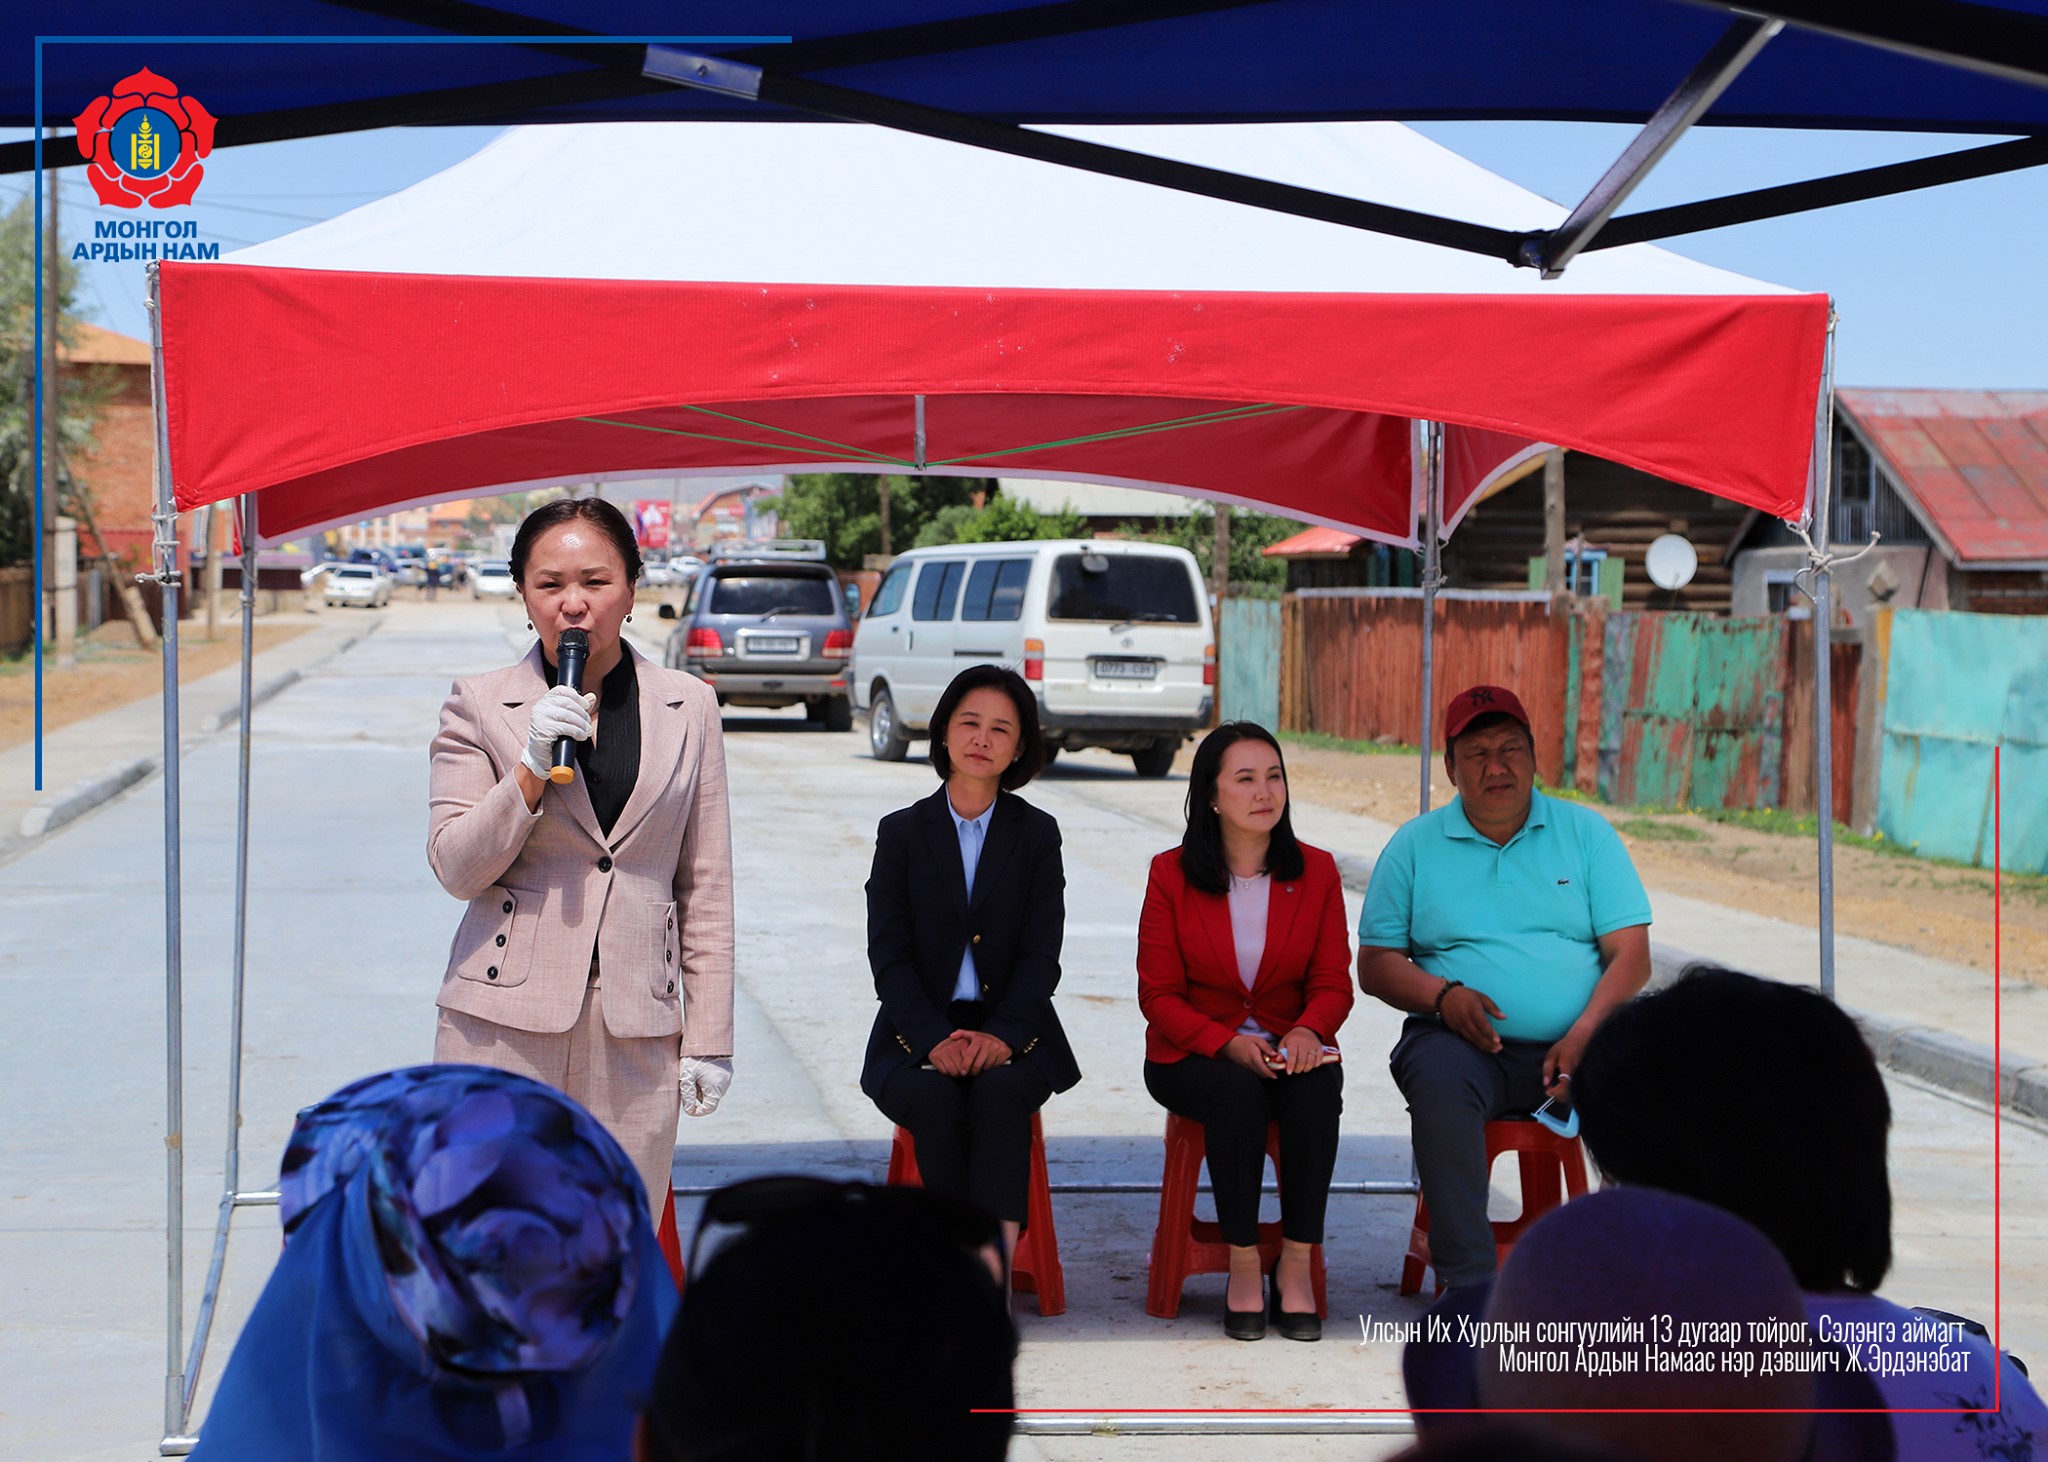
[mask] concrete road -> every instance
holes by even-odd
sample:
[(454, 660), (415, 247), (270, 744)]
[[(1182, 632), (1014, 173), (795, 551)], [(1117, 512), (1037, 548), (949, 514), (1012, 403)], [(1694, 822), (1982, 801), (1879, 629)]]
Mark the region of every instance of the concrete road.
[[(10, 1074), (0, 1105), (0, 1457), (133, 1460), (154, 1455), (165, 1371), (161, 781), (155, 780), (46, 839), (0, 872), (0, 1015)], [(448, 600), (383, 610), (381, 630), (318, 667), (257, 712), (243, 1188), (269, 1187), (294, 1111), (363, 1073), (428, 1058), (434, 989), (459, 911), (424, 865), (426, 748), (449, 679), (512, 659), (520, 620), (506, 609)], [(854, 1084), (874, 998), (865, 967), (862, 892), (875, 820), (935, 785), (925, 762), (874, 764), (860, 735), (815, 731), (793, 713), (727, 715), (739, 869), (740, 981), (737, 1083), (717, 1115), (684, 1123), (675, 1174), (690, 1186), (785, 1169), (880, 1177), (889, 1127)], [(1399, 1406), (1398, 1355), (1355, 1343), (1359, 1316), (1407, 1318), (1421, 1307), (1393, 1294), (1412, 1205), (1401, 1197), (1341, 1196), (1332, 1201), (1329, 1338), (1316, 1347), (1222, 1339), (1220, 1279), (1193, 1280), (1177, 1321), (1150, 1320), (1142, 1303), (1156, 1200), (1143, 1194), (1056, 1197), (1069, 1312), (1043, 1321), (1021, 1300), (1020, 1405), (1055, 1409)], [(1149, 855), (1175, 841), (1183, 781), (1139, 782), (1124, 759), (1093, 753), (1064, 759), (1027, 794), (1062, 822), (1070, 888), (1062, 1011), (1087, 1079), (1045, 1111), (1054, 1182), (1158, 1180), (1161, 1115), (1143, 1091), (1133, 969), (1135, 926)], [(188, 1331), (221, 1193), (236, 743), (231, 733), (191, 749), (185, 775)], [(1991, 1319), (1995, 1309), (1991, 1113), (1897, 1082), (1893, 1151), (1898, 1259), (1887, 1294)], [(2048, 1135), (2004, 1122), (2004, 1335), (2020, 1355), (2048, 1360), (2048, 1265), (2038, 1220), (2048, 1205)], [(1395, 1017), (1363, 1004), (1344, 1033), (1348, 1086), (1339, 1180), (1406, 1177), (1405, 1118), (1384, 1071)], [(274, 1218), (260, 1209), (238, 1218), (202, 1407), (277, 1247)], [(1014, 1455), (1048, 1458), (1254, 1457), (1283, 1445), (1269, 1440), (1020, 1439)], [(1300, 1438), (1283, 1444), (1290, 1456), (1364, 1458), (1392, 1452), (1390, 1441)]]

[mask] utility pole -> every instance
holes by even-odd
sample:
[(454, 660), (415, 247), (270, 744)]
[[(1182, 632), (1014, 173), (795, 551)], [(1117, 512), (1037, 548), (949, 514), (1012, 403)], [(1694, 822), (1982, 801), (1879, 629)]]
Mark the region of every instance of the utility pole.
[(880, 553), (887, 558), (891, 553), (891, 511), (889, 481), (888, 475), (877, 475), (879, 499), (880, 535)]
[(1564, 451), (1553, 447), (1544, 457), (1543, 482), (1545, 564), (1543, 590), (1551, 596), (1553, 604), (1565, 593), (1564, 567), (1565, 557), (1565, 498)]
[[(54, 637), (57, 665), (67, 667), (75, 662), (75, 574), (59, 570), (58, 484), (62, 475), (59, 455), (61, 407), (59, 393), (58, 327), (60, 318), (59, 174), (52, 171), (47, 196), (44, 296), (45, 306), (43, 372), (44, 383), (44, 462), (41, 524), (44, 572), (43, 634)], [(74, 602), (69, 611), (58, 610), (61, 592), (71, 592)]]
[(1213, 632), (1216, 638), (1217, 690), (1214, 714), (1216, 724), (1222, 721), (1221, 693), (1223, 685), (1224, 636), (1223, 632), (1224, 608), (1229, 586), (1230, 562), (1231, 511), (1228, 504), (1217, 502), (1214, 506), (1214, 535), (1212, 549), (1211, 584), (1215, 607)]

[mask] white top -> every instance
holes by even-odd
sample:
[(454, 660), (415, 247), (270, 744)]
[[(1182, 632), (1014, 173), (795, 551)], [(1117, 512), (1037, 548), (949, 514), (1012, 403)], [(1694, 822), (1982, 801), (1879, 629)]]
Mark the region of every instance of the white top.
[[(1247, 990), (1253, 986), (1265, 947), (1270, 897), (1270, 875), (1261, 873), (1248, 879), (1229, 874), (1228, 906), (1239, 975)], [(1271, 1041), (1276, 1037), (1248, 1015), (1236, 1032)]]
[[(953, 808), (949, 796), (946, 806), (956, 825), (961, 854), (966, 891), (971, 902), (979, 859), (994, 806), (993, 802), (978, 816), (972, 819), (964, 818)], [(970, 944), (965, 948), (952, 999), (957, 1000), (975, 1000), (980, 998), (981, 991)]]

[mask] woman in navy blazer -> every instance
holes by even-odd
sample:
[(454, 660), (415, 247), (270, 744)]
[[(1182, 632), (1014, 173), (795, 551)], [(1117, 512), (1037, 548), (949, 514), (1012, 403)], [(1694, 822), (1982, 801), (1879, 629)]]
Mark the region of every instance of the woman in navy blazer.
[(1290, 1339), (1320, 1338), (1310, 1279), (1311, 1248), (1320, 1241), (1337, 1146), (1342, 1084), (1334, 1038), (1353, 1005), (1349, 938), (1338, 871), (1330, 854), (1297, 842), (1288, 813), (1284, 761), (1273, 734), (1248, 721), (1219, 725), (1199, 746), (1191, 766), (1184, 843), (1154, 858), (1141, 920), (1138, 957), (1140, 1007), (1146, 1018), (1146, 1087), (1169, 1111), (1204, 1124), (1207, 1162), (1221, 1230), (1231, 1254), (1224, 1327), (1234, 1338), (1259, 1339), (1267, 1328), (1257, 1221), (1268, 1123), (1279, 1122), (1283, 1246), (1274, 1269), (1272, 1309), (1276, 1326)]
[(1025, 1215), (1032, 1115), (1053, 1092), (1072, 1088), (1081, 1076), (1051, 1001), (1059, 980), (1064, 911), (1060, 837), (1055, 819), (1014, 795), (1044, 764), (1035, 697), (1015, 671), (983, 664), (957, 674), (935, 708), (930, 760), (945, 784), (936, 794), (881, 820), (868, 890), (869, 960), (881, 1008), (871, 1034), (860, 1085), (887, 1117), (913, 1134), (919, 1171), (927, 1186), (967, 1197), (1002, 1219), (1012, 1248)]

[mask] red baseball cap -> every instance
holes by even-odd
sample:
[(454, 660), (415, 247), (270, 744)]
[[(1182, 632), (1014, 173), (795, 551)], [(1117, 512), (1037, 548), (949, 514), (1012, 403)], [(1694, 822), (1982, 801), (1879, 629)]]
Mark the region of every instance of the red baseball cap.
[(1452, 698), (1447, 707), (1444, 731), (1446, 742), (1458, 736), (1474, 720), (1487, 714), (1502, 713), (1510, 716), (1534, 734), (1530, 719), (1519, 698), (1511, 691), (1499, 686), (1480, 685), (1468, 688)]

